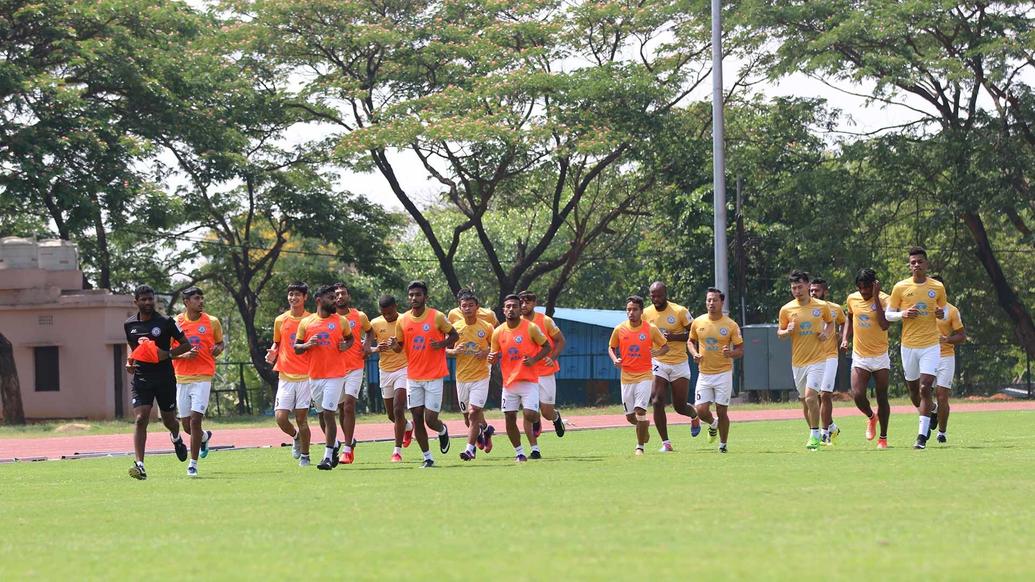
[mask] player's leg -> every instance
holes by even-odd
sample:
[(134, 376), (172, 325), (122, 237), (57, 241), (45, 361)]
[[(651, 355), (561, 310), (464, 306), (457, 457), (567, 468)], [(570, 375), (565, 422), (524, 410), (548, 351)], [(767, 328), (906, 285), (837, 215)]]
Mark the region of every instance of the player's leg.
[(867, 369), (860, 366), (853, 365), (851, 372), (851, 393), (856, 406), (865, 415), (868, 420), (867, 428), (865, 434), (867, 440), (872, 440), (875, 436), (875, 429), (878, 418), (872, 409), (867, 396), (867, 389), (872, 373)]
[(832, 445), (836, 440), (840, 432), (833, 420), (832, 416), (833, 402), (833, 393), (836, 377), (838, 360), (835, 356), (834, 358), (828, 358), (824, 363), (824, 371), (820, 393), (820, 404), (821, 424), (822, 432), (821, 439), (825, 444)]
[(501, 407), (505, 416), (505, 425), (508, 438), (515, 450), (515, 461), (519, 462), (523, 462), (527, 461), (521, 439), (521, 433), (518, 424), (517, 414), (520, 408), (520, 398), (509, 389), (504, 388), (502, 394)]
[[(141, 404), (133, 407), (134, 419), (134, 445), (135, 461), (129, 472), (130, 476), (140, 480), (146, 479), (146, 473), (143, 462), (145, 454), (147, 433), (152, 407), (151, 401), (147, 404)], [(136, 392), (133, 396), (133, 403), (143, 402), (142, 396)]]
[(156, 382), (154, 394), (163, 423), (170, 435), (170, 440), (173, 445), (178, 459), (183, 463), (188, 459), (188, 446), (183, 442), (180, 431), (181, 425), (177, 416), (178, 405), (177, 400), (177, 385), (173, 377), (166, 380), (160, 380)]
[(407, 399), (406, 395), (405, 380), (400, 384), (396, 384), (394, 391), (393, 401), (395, 425), (394, 430), (396, 437), (396, 452), (401, 456), (401, 448), (405, 448), (409, 446), (413, 438), (414, 424), (407, 419)]
[(808, 420), (810, 427), (810, 438), (808, 448), (815, 450), (820, 441), (820, 431), (819, 427), (820, 421), (820, 414), (819, 391), (811, 387), (807, 387), (805, 391), (805, 402), (808, 409)]
[(719, 449), (720, 452), (726, 452), (728, 440), (730, 424), (730, 420), (728, 414), (728, 405), (716, 404), (716, 411), (718, 418), (718, 429), (720, 442)]
[[(708, 427), (708, 443), (714, 443), (718, 434), (718, 419), (711, 414), (710, 406), (715, 400), (716, 391), (715, 389), (718, 375), (711, 375), (703, 374), (698, 376), (697, 385), (695, 391), (695, 407), (702, 422), (707, 423)], [(703, 409), (705, 414), (701, 414)]]
[(950, 411), (949, 399), (951, 391), (950, 387), (941, 386), (937, 386), (935, 392), (936, 400), (938, 404), (937, 419), (938, 417), (938, 433), (937, 438), (938, 442), (943, 443), (947, 441), (947, 424)]
[(547, 421), (553, 423), (555, 434), (559, 438), (564, 436), (565, 430), (561, 416), (556, 406), (556, 374), (552, 374), (545, 376), (540, 376), (539, 381), (539, 397), (540, 401), (541, 417)]
[(696, 437), (700, 432), (700, 420), (697, 416), (696, 409), (689, 403), (690, 387), (690, 372), (688, 363), (685, 363), (680, 370), (680, 376), (672, 380), (671, 384), (672, 388), (672, 405), (675, 412), (684, 416), (691, 418), (691, 436)]
[(920, 416), (917, 442), (914, 448), (923, 449), (930, 434), (931, 422), (931, 412), (934, 406), (934, 386), (940, 361), (940, 349), (938, 345), (934, 345), (919, 352), (920, 390), (920, 405), (918, 411)]
[(652, 390), (652, 381), (648, 379), (638, 382), (633, 385), (633, 391), (630, 404), (634, 413), (636, 422), (637, 446), (635, 453), (638, 455), (643, 455), (645, 446), (649, 441), (649, 419), (647, 413), (647, 408), (649, 404)]
[(342, 454), (340, 460), (340, 464), (352, 464), (355, 459), (355, 453), (354, 449), (355, 441), (354, 436), (356, 420), (356, 397), (350, 394), (346, 394), (344, 401), (340, 406), (342, 435), (341, 439), (342, 447)]
[(656, 430), (662, 442), (662, 446), (660, 452), (670, 452), (672, 448), (667, 429), (667, 415), (666, 411), (669, 389), (669, 383), (662, 364), (654, 363), (654, 375), (652, 387), (653, 418)]
[[(297, 435), (294, 440), (299, 443), (299, 466), (310, 466), (310, 455), (311, 433), (308, 421), (308, 417), (309, 407), (297, 408), (294, 411), (297, 428)], [(304, 402), (309, 402), (307, 398)]]
[(292, 451), (293, 457), (297, 459), (300, 455), (299, 438), (298, 431), (291, 421), (291, 415), (296, 405), (296, 392), (294, 388), (299, 383), (280, 379), (274, 401), (274, 411), (276, 424), (285, 434), (291, 437), (293, 442)]
[(447, 426), (439, 419), (443, 397), (443, 392), (444, 384), (442, 379), (427, 381), (425, 385), (424, 416), (424, 424), (437, 434), (441, 453), (444, 454), (448, 453), (450, 449), (450, 439)]
[(477, 446), (480, 442), (484, 448), (483, 428), (486, 424), (483, 411), (487, 399), (490, 379), (487, 377), (480, 381), (465, 383), (463, 389), (460, 388), (460, 383), (458, 383), (458, 400), (461, 395), (465, 397), (464, 404), (468, 411), (470, 419), (466, 449), (459, 457), (463, 460), (471, 460), (475, 458)]
[[(730, 370), (716, 376), (713, 392), (714, 402), (716, 406), (717, 420), (717, 427), (719, 435), (719, 451), (723, 453), (727, 452), (727, 446), (729, 433), (730, 421), (728, 415), (728, 407), (731, 401), (733, 392), (733, 372)], [(709, 434), (711, 438), (710, 430)]]
[(879, 427), (878, 448), (887, 448), (887, 438), (890, 420), (890, 403), (889, 396), (890, 374), (890, 364), (889, 367), (872, 372), (875, 385), (875, 392), (877, 403), (877, 415), (879, 422)]
[[(329, 470), (337, 466), (339, 447), (337, 436), (336, 416), (344, 384), (344, 378), (328, 378), (317, 381), (321, 387), (320, 392), (322, 396), (320, 404), (321, 410), (322, 425), (325, 436), (325, 452), (323, 460), (317, 465), (319, 470)], [(314, 396), (317, 390), (314, 385)]]
[[(541, 421), (540, 411), (539, 394), (539, 388), (538, 383), (521, 383), (516, 393), (519, 399), (523, 417), (526, 425)], [(527, 435), (530, 445), (529, 459), (541, 459), (542, 455), (538, 443), (538, 438), (536, 434), (532, 433)]]

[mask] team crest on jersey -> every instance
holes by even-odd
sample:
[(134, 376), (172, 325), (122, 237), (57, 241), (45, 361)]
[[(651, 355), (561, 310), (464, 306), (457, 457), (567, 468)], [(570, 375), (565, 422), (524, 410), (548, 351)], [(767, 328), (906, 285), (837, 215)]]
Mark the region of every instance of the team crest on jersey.
[(647, 338), (646, 334), (642, 333), (640, 333), (639, 336), (639, 340), (641, 341), (645, 341)]
[(429, 332), (431, 328), (429, 324), (425, 323), (424, 325), (423, 323), (422, 330), (425, 332)]
[(486, 332), (484, 330), (480, 330), (476, 333), (479, 338), (483, 338), (486, 336)]
[(821, 311), (819, 309), (815, 309), (811, 312), (814, 317), (818, 317), (821, 315)]
[(720, 335), (725, 336), (727, 336), (729, 332), (727, 328), (723, 327), (719, 330)]
[(161, 329), (158, 327), (153, 327), (150, 332), (153, 337), (159, 337), (161, 334)]
[(329, 323), (328, 325), (328, 329), (332, 330), (336, 329), (336, 324), (332, 323)]
[(350, 329), (354, 329), (356, 322), (351, 320), (349, 320), (349, 323)]
[(933, 290), (929, 290), (928, 293), (928, 297), (932, 299), (934, 299), (936, 296), (936, 292)]
[(206, 326), (202, 325), (198, 327), (198, 332), (199, 334), (203, 334), (205, 333), (207, 329)]
[(518, 336), (515, 336), (514, 341), (519, 344), (523, 342), (524, 337), (520, 335), (516, 335)]
[(676, 322), (676, 317), (672, 315), (669, 315), (667, 318), (667, 322), (670, 324), (675, 324)]

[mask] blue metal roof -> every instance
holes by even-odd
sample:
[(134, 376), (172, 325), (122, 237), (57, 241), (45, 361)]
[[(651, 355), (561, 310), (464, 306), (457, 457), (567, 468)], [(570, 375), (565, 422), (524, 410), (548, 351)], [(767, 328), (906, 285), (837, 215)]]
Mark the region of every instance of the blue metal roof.
[[(556, 308), (552, 319), (577, 322), (611, 329), (627, 319), (626, 311), (618, 310), (584, 309), (560, 308)], [(545, 307), (539, 306), (535, 311), (545, 312)]]

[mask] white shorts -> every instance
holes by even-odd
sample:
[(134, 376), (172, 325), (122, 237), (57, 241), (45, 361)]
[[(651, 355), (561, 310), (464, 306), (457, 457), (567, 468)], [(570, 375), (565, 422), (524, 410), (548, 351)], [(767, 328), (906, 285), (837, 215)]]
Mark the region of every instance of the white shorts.
[(732, 369), (725, 372), (714, 374), (701, 374), (698, 376), (695, 393), (695, 405), (714, 402), (717, 405), (728, 406), (731, 400), (733, 389), (733, 372)]
[(914, 381), (919, 379), (921, 374), (936, 376), (939, 364), (940, 356), (940, 347), (937, 343), (931, 346), (923, 348), (913, 348), (901, 347), (901, 354), (903, 366), (903, 373), (906, 381)]
[(554, 373), (546, 376), (540, 376), (538, 381), (539, 391), (539, 403), (552, 405), (555, 404), (556, 396), (556, 377)]
[(186, 418), (190, 416), (192, 412), (196, 412), (204, 414), (208, 406), (211, 388), (211, 381), (203, 381), (205, 382), (182, 383), (177, 383), (176, 388), (177, 406), (179, 418)]
[(955, 370), (955, 355), (948, 356), (940, 356), (939, 365), (937, 370), (935, 387), (951, 389)]
[(852, 361), (852, 367), (862, 369), (872, 373), (881, 370), (890, 370), (891, 364), (889, 354), (886, 352), (878, 356), (866, 357), (853, 352)]
[(800, 399), (804, 397), (806, 388), (819, 392), (822, 388), (826, 365), (826, 361), (821, 361), (810, 365), (799, 367), (792, 366), (792, 371), (795, 384)]
[(424, 406), (427, 410), (434, 412), (439, 412), (441, 408), (443, 393), (443, 379), (438, 379), (416, 381), (418, 380), (407, 379), (406, 385), (407, 407), (411, 409)]
[(394, 398), (396, 390), (406, 390), (407, 368), (403, 368), (390, 372), (380, 371), (380, 386), (383, 399), (387, 399)]
[(490, 381), (490, 377), (483, 378), (485, 379), (469, 382), (457, 382), (456, 385), (457, 398), (460, 410), (465, 413), (468, 412), (468, 405), (476, 407), (480, 409), (485, 407), (489, 389)]
[(824, 363), (824, 373), (821, 386), (821, 391), (826, 392), (833, 392), (835, 385), (838, 366), (838, 356), (834, 356), (827, 359)]
[(336, 411), (338, 403), (343, 402), (343, 388), (345, 377), (337, 377), (335, 378), (322, 378), (309, 380), (313, 401), (320, 410), (327, 411)]
[(621, 396), (625, 414), (633, 414), (635, 408), (647, 410), (652, 392), (653, 383), (652, 379), (648, 379), (633, 383), (621, 383)]
[(348, 372), (345, 376), (342, 397), (343, 402), (345, 396), (350, 396), (354, 398), (358, 398), (362, 385), (364, 370), (362, 367)]
[(308, 410), (312, 397), (309, 379), (295, 381), (282, 379), (278, 382), (278, 387), (275, 400), (274, 410), (293, 410), (304, 409)]
[(520, 409), (539, 412), (539, 384), (530, 382), (516, 382), (508, 387), (504, 387), (502, 394), (502, 410), (505, 412), (516, 412)]
[(689, 365), (689, 360), (678, 364), (667, 364), (655, 359), (651, 361), (654, 376), (665, 379), (667, 381), (671, 382), (682, 378), (691, 379), (691, 371)]

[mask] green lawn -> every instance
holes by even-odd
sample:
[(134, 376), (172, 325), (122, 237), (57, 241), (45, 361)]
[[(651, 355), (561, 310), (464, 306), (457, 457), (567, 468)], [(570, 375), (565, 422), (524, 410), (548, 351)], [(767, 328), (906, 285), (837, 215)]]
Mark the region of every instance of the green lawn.
[(356, 465), (327, 472), (298, 468), (286, 450), (217, 451), (201, 463), (201, 479), (187, 480), (184, 466), (171, 456), (150, 457), (146, 483), (127, 477), (128, 458), (0, 465), (0, 579), (127, 578), (284, 579), (302, 577), (384, 580), (594, 579), (1033, 579), (1035, 542), (1035, 412), (961, 413), (952, 418), (949, 446), (933, 444), (927, 451), (911, 450), (915, 416), (893, 417), (890, 451), (878, 451), (862, 437), (862, 418), (846, 419), (839, 445), (812, 453), (802, 447), (807, 434), (801, 421), (734, 424), (729, 455), (719, 455), (703, 436), (692, 442), (680, 426), (674, 455), (658, 454), (656, 434), (645, 457), (633, 457), (633, 429), (570, 432), (564, 439), (543, 437), (545, 459), (516, 466), (504, 437), (492, 454), (463, 465), (456, 457), (460, 443), (432, 470), (416, 469), (416, 448), (406, 450), (407, 464), (388, 464), (390, 447), (382, 443), (361, 446)]

